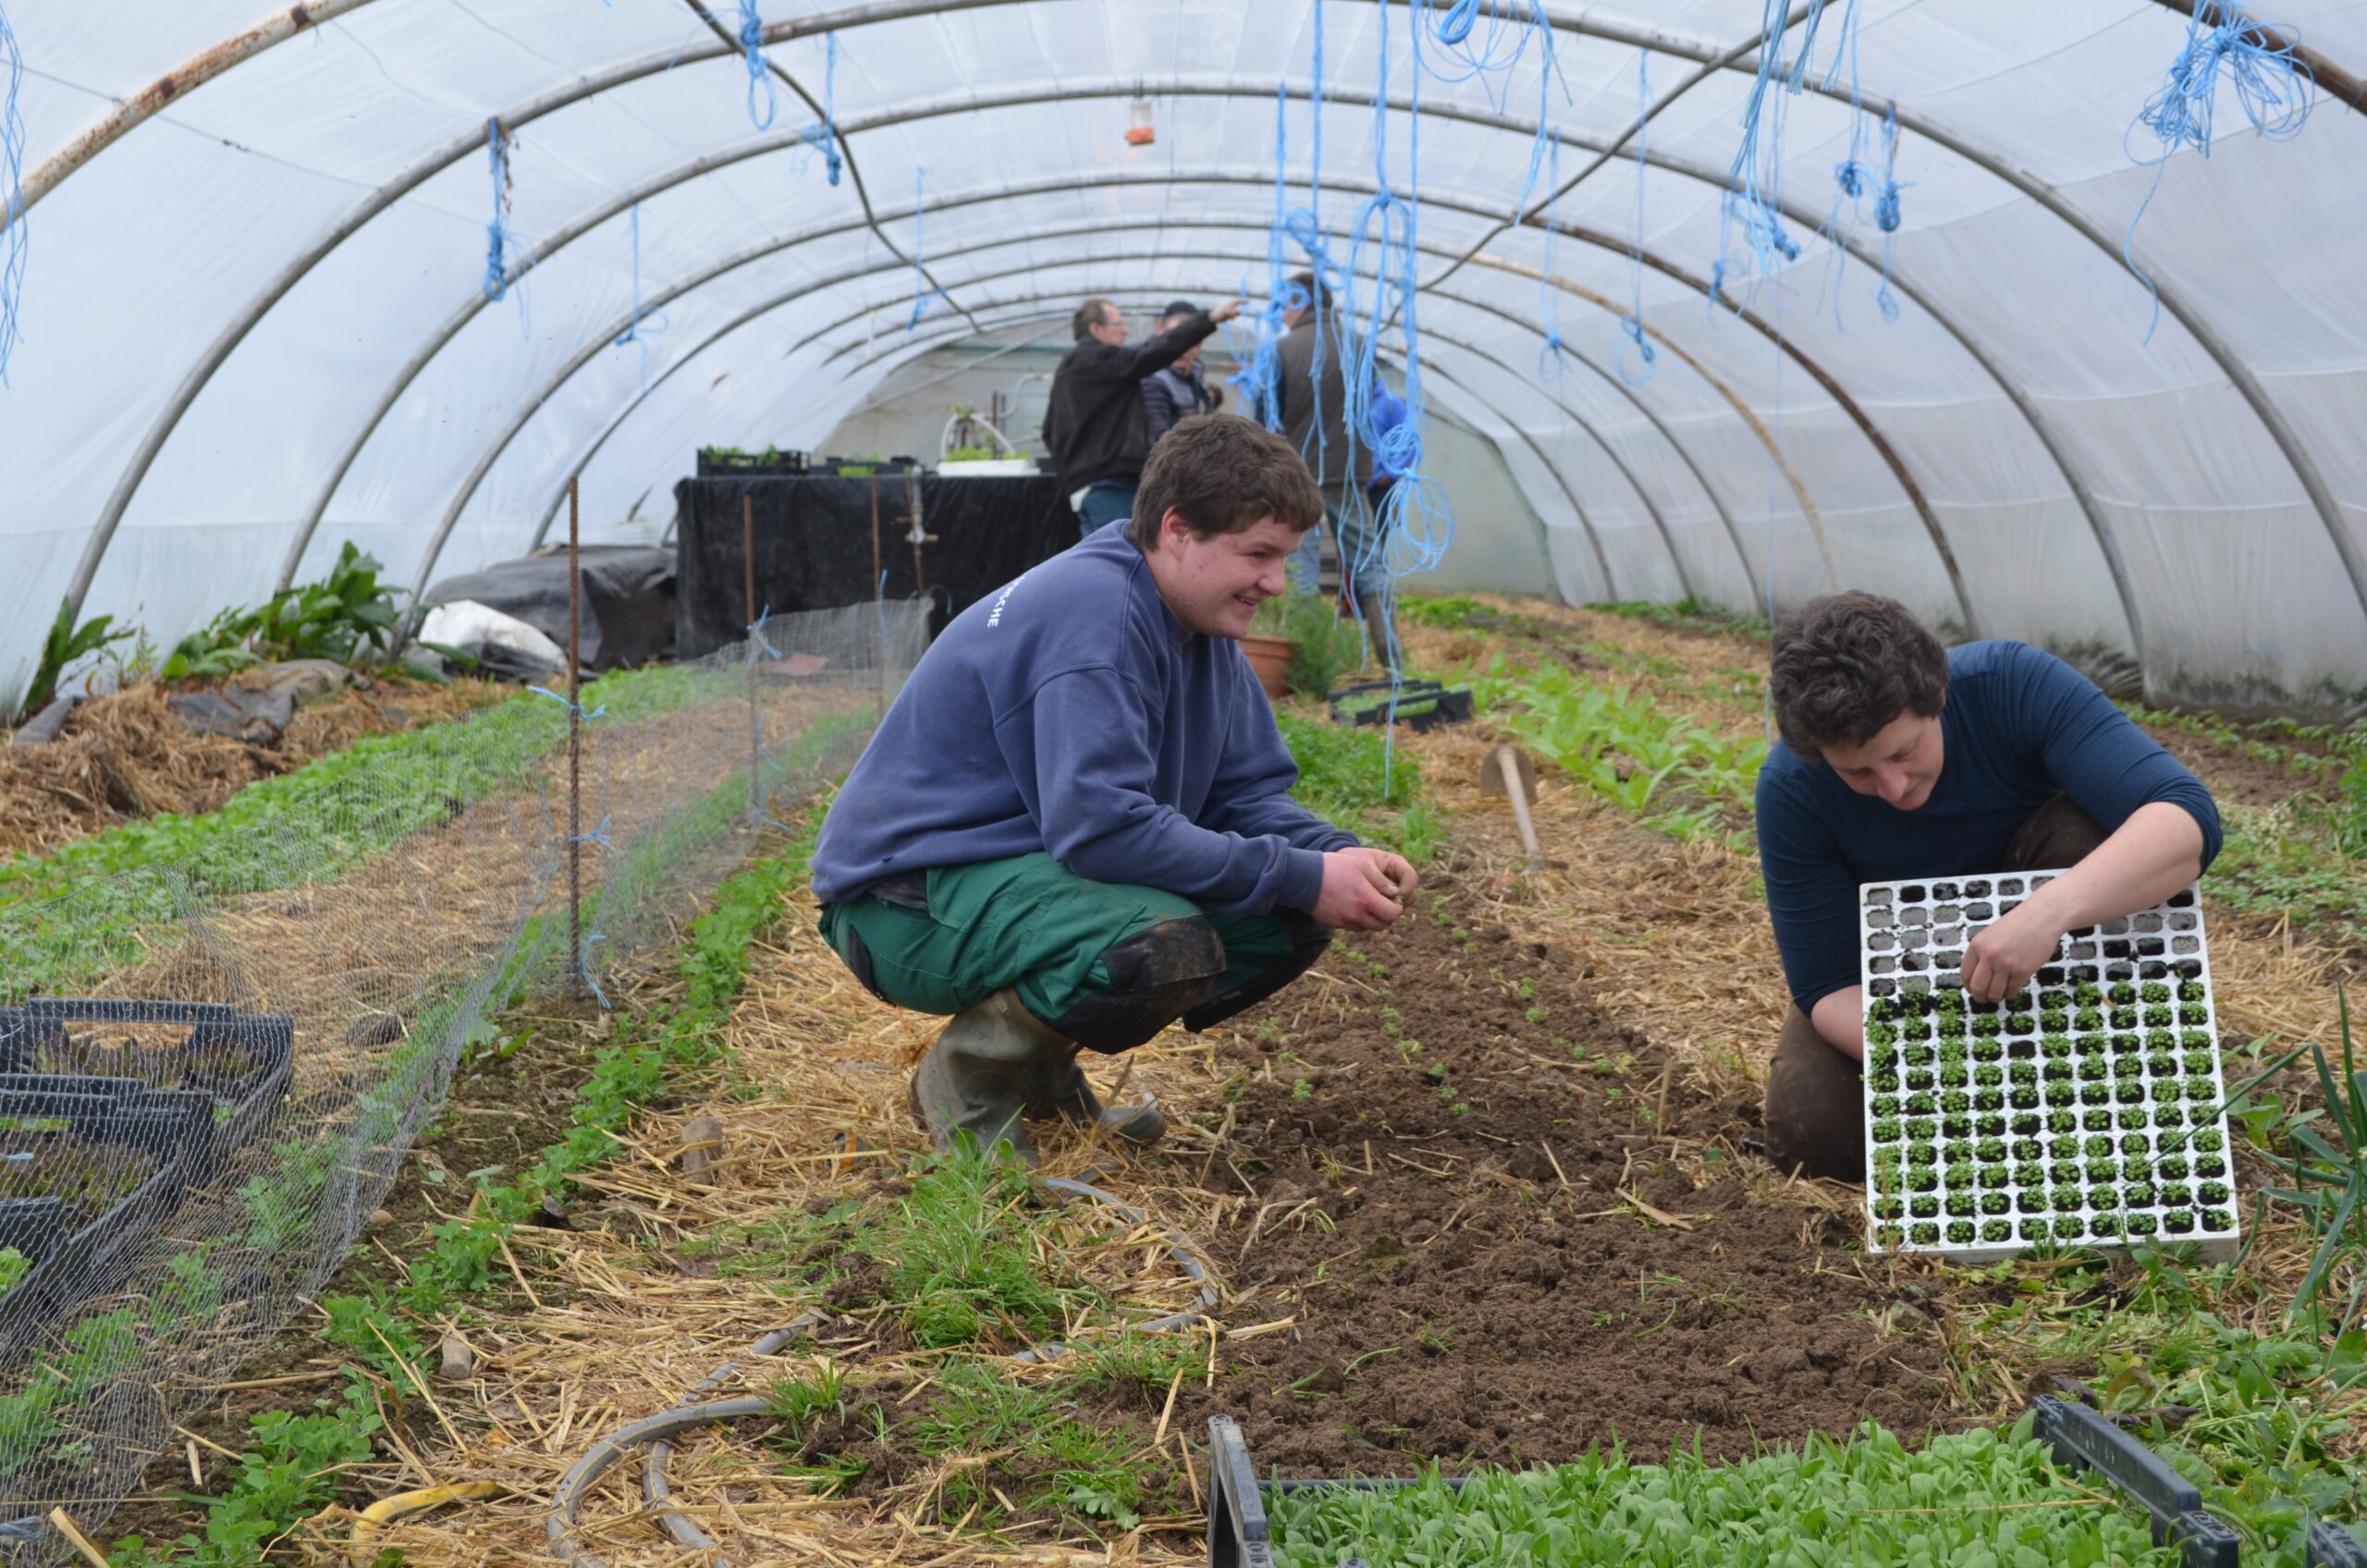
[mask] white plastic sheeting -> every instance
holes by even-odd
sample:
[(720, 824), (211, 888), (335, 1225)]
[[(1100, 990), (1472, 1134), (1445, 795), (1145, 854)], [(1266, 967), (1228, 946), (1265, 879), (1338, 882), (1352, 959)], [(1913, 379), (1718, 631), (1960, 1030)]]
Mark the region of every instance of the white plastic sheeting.
[[(20, 688), (60, 598), (89, 573), (84, 612), (136, 617), (164, 643), (219, 608), (319, 571), (350, 538), (409, 582), (518, 554), (537, 538), (571, 475), (599, 521), (672, 484), (698, 444), (809, 445), (905, 359), (985, 328), (1051, 329), (1087, 293), (1138, 306), (1266, 286), (1280, 89), (1292, 202), (1309, 201), (1316, 4), (1039, 0), (884, 0), (835, 11), (762, 4), (776, 116), (757, 130), (742, 53), (682, 0), (338, 0), (293, 23), (249, 0), (0, 0), (22, 44), (29, 172), (112, 117), (138, 122), (37, 189), (19, 346), (0, 399), (0, 694)], [(1503, 71), (1419, 79), (1420, 349), (1434, 400), (1496, 443), (1536, 514), (1564, 597), (1677, 597), (1777, 608), (1841, 584), (1895, 593), (1936, 621), (2139, 666), (2157, 697), (2353, 703), (2365, 693), (2367, 322), (2349, 264), (2364, 132), (2331, 101), (2289, 141), (2254, 135), (2224, 90), (2213, 155), (2173, 158), (2129, 251), (2163, 289), (2163, 312), (2117, 251), (2154, 174), (2129, 162), (2128, 124), (2184, 41), (2185, 18), (2150, 0), (1855, 0), (1857, 73), (1827, 73), (1846, 0), (1827, 0), (1807, 92), (1781, 97), (1782, 206), (1800, 256), (1770, 277), (1728, 274), (1748, 317), (1704, 299), (1761, 24), (1762, 0), (1601, 0), (1546, 6), (1560, 80), (1543, 96), (1568, 193), (1515, 227), (1540, 103), (1538, 48)], [(1342, 237), (1375, 185), (1375, 95), (1401, 191), (1416, 131), (1404, 3), (1322, 1), (1322, 217)], [(1892, 240), (1893, 322), (1874, 299), (1883, 236), (1864, 217), (1835, 226), (1834, 165), (1870, 151), (1895, 100), (1904, 222)], [(2299, 0), (2263, 14), (2342, 67), (2367, 67), (2367, 3)], [(493, 195), (485, 122), (511, 137), (506, 198), (521, 275), (498, 302), (483, 296)], [(832, 31), (839, 60), (827, 83), (846, 173), (834, 187), (813, 141)], [(211, 75), (208, 52), (277, 18), (287, 37)], [(1638, 302), (1654, 363), (1641, 385), (1619, 318)], [(1156, 144), (1123, 141), (1134, 96), (1153, 101)], [(1637, 160), (1638, 55), (1653, 107)]]

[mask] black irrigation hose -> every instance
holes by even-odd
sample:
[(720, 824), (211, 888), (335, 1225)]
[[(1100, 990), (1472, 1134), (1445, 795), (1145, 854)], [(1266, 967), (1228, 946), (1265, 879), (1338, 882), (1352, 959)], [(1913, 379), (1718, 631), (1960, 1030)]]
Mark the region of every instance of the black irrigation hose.
[[(718, 1544), (693, 1521), (675, 1511), (667, 1469), (674, 1437), (697, 1427), (768, 1414), (769, 1403), (763, 1398), (744, 1397), (686, 1404), (630, 1424), (600, 1439), (565, 1474), (555, 1491), (546, 1531), (554, 1555), (581, 1568), (608, 1568), (604, 1562), (575, 1543), (576, 1512), (589, 1488), (633, 1448), (644, 1445), (643, 1481), (644, 1501), (678, 1545), (710, 1551)], [(1170, 1248), (1189, 1279), (1201, 1287), (1198, 1305), (1134, 1328), (1135, 1332), (1173, 1332), (1202, 1320), (1218, 1301), (1219, 1291), (1208, 1266), (1188, 1241), (1171, 1228), (1160, 1225)], [(1137, 1226), (1155, 1224), (1143, 1210), (1094, 1186), (1064, 1178), (1047, 1178), (1048, 1188), (1100, 1202)], [(808, 1332), (816, 1319), (810, 1313), (758, 1340), (750, 1349), (754, 1356), (770, 1355)], [(1066, 1353), (1073, 1347), (1057, 1343), (1020, 1352), (1008, 1359), (1022, 1364), (1041, 1364)], [(738, 1374), (739, 1366), (728, 1361), (693, 1387), (693, 1393), (705, 1392)], [(717, 1556), (711, 1568), (735, 1568), (728, 1560)]]

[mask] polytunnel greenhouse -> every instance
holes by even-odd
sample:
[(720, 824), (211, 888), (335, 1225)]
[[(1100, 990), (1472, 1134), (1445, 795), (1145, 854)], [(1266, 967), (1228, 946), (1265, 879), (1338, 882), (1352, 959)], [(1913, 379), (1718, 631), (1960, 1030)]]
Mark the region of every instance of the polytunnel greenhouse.
[(0, 5), (0, 1560), (117, 1567), (1128, 1563), (1139, 1568), (1771, 1562), (2309, 1565), (2367, 1562), (2367, 1095), (2347, 1005), (2367, 959), (2367, 315), (2351, 286), (2367, 16), (2359, 0), (313, 0)]

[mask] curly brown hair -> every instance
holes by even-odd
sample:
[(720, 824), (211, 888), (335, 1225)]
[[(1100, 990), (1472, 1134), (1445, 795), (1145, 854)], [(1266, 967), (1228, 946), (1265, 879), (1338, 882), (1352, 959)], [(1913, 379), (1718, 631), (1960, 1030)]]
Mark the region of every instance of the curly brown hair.
[(1127, 535), (1146, 553), (1156, 546), (1161, 519), (1170, 508), (1178, 510), (1198, 540), (1247, 530), (1269, 515), (1302, 534), (1323, 519), (1324, 500), (1304, 459), (1287, 440), (1250, 420), (1233, 414), (1208, 413), (1180, 420), (1152, 447), (1139, 483)]
[(1938, 640), (1896, 599), (1855, 590), (1813, 599), (1774, 629), (1771, 655), (1770, 692), (1776, 725), (1786, 745), (1805, 758), (1819, 759), (1827, 746), (1864, 744), (1907, 711), (1929, 717), (1943, 711), (1949, 680), (1946, 654)]

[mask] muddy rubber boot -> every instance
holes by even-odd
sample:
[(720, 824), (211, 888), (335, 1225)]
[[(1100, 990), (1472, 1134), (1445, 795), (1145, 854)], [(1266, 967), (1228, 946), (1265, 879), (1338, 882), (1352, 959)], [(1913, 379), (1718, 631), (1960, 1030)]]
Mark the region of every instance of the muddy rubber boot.
[(1066, 1060), (1031, 1069), (1024, 1113), (1039, 1120), (1057, 1116), (1079, 1127), (1098, 1127), (1110, 1135), (1137, 1145), (1149, 1145), (1163, 1137), (1167, 1126), (1155, 1096), (1147, 1096), (1144, 1104), (1105, 1109), (1076, 1060), (1076, 1047), (1071, 1047)]
[(1023, 1126), (1022, 1118), (1035, 1077), (1046, 1065), (1073, 1058), (1076, 1047), (1036, 1020), (1007, 987), (972, 1006), (950, 1021), (916, 1069), (908, 1086), (908, 1105), (939, 1153), (952, 1151), (959, 1133), (969, 1131), (982, 1149), (991, 1150), (998, 1142), (1009, 1142), (1019, 1158), (1031, 1166), (1040, 1159)]

